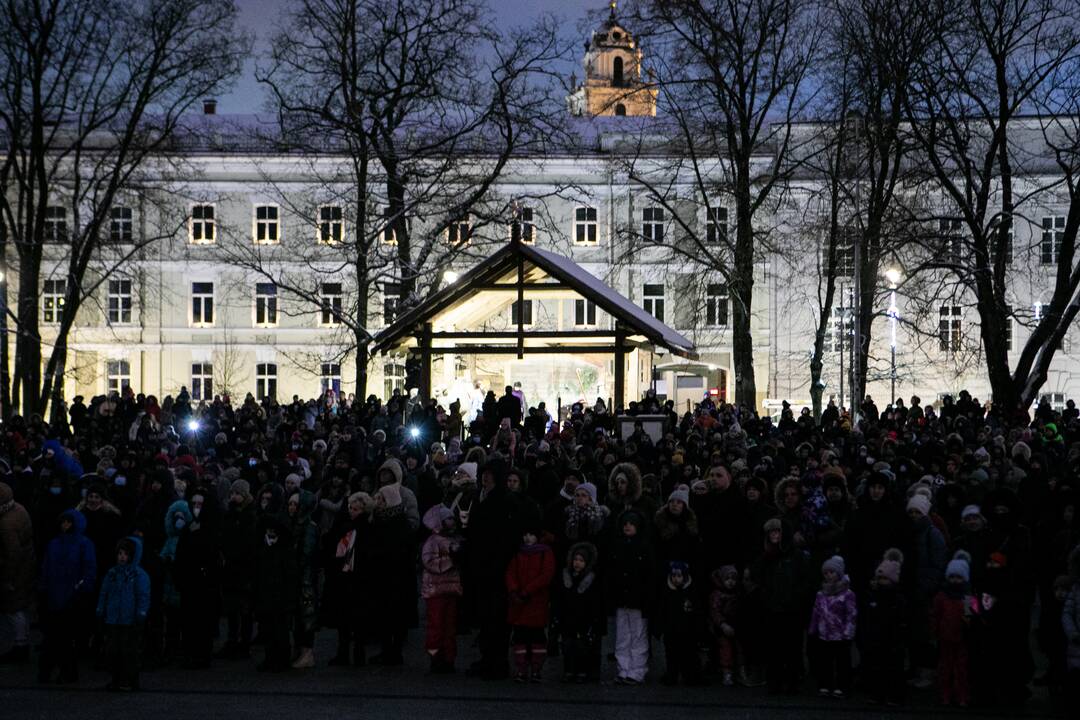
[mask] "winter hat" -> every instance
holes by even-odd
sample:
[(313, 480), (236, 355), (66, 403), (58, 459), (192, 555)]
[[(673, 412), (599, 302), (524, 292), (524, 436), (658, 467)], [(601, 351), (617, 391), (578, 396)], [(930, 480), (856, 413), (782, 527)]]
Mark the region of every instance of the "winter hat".
[(830, 570), (834, 571), (839, 577), (843, 577), (845, 574), (845, 562), (843, 558), (837, 554), (824, 561), (822, 568), (822, 574)]
[(977, 466), (989, 465), (991, 461), (990, 453), (983, 447), (978, 447), (973, 454), (973, 458)]
[(467, 475), (475, 482), (477, 475), (477, 463), (473, 462), (463, 462), (458, 466), (457, 471)]
[(776, 530), (778, 531), (782, 531), (782, 521), (778, 518), (771, 518), (764, 523), (763, 527), (763, 531), (766, 535), (772, 531)]
[(921, 494), (915, 494), (909, 499), (906, 507), (907, 511), (915, 510), (924, 516), (929, 516), (931, 507), (930, 499)]
[(1012, 448), (1011, 455), (1014, 459), (1020, 456), (1025, 462), (1030, 461), (1032, 452), (1029, 446), (1022, 441), (1017, 441)]
[(730, 578), (738, 578), (739, 573), (735, 565), (723, 565), (716, 572), (718, 577), (721, 582)]
[(437, 534), (443, 531), (443, 525), (446, 520), (454, 517), (454, 512), (444, 505), (438, 504), (429, 509), (425, 514), (422, 521), (425, 527), (432, 532)]
[(970, 516), (974, 515), (982, 517), (982, 514), (980, 506), (973, 504), (964, 507), (961, 513), (961, 519), (965, 519)]
[(970, 582), (970, 564), (971, 558), (970, 554), (962, 550), (958, 550), (955, 554), (952, 560), (948, 563), (945, 574), (946, 578), (953, 576), (961, 576), (965, 582)]
[(673, 500), (681, 500), (685, 506), (689, 504), (689, 487), (684, 484), (680, 484), (675, 489), (668, 497), (669, 504)]
[(286, 477), (284, 481), (286, 487), (301, 487), (303, 483), (303, 478), (299, 474), (293, 473), (289, 473)]
[(577, 490), (583, 490), (588, 493), (594, 505), (597, 501), (597, 488), (593, 483), (587, 482), (579, 485)]
[(313, 443), (312, 447), (313, 451), (320, 452), (325, 452), (327, 449), (327, 444), (325, 440), (321, 439), (316, 439)]
[(893, 584), (899, 583), (903, 559), (903, 555), (901, 551), (895, 548), (891, 548), (884, 553), (883, 559), (876, 570), (875, 577), (887, 579)]
[(709, 488), (708, 489), (708, 484), (704, 479), (699, 479), (694, 481), (691, 485), (691, 490), (696, 493), (700, 491), (703, 492), (707, 492)]
[(688, 577), (689, 573), (689, 567), (686, 562), (679, 560), (674, 560), (669, 563), (669, 575), (677, 571), (681, 572), (684, 577)]
[(251, 501), (252, 497), (250, 493), (250, 484), (245, 480), (239, 479), (231, 482), (229, 495), (236, 494), (241, 495), (245, 504)]
[(386, 507), (391, 508), (396, 507), (402, 504), (400, 485), (396, 483), (392, 483), (381, 487), (378, 492), (383, 498)]

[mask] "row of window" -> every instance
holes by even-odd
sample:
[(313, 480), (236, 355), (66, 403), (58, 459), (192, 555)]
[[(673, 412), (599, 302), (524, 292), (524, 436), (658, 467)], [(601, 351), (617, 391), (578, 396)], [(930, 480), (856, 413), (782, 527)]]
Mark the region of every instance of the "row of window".
[[(194, 401), (212, 400), (214, 396), (214, 370), (212, 362), (196, 362), (191, 364), (190, 395)], [(278, 382), (278, 364), (270, 362), (262, 362), (255, 365), (255, 397), (260, 401), (267, 397), (276, 399)], [(129, 360), (107, 360), (105, 366), (106, 388), (108, 392), (120, 392), (131, 387), (131, 368)], [(342, 383), (341, 364), (333, 362), (323, 362), (320, 367), (320, 391), (324, 394), (328, 389), (340, 394)], [(384, 364), (385, 397), (389, 397), (395, 389), (403, 389), (405, 382), (405, 366), (401, 361), (393, 360)]]
[[(707, 284), (705, 303), (706, 326), (715, 328), (728, 326), (728, 304), (729, 298), (726, 284), (718, 283)], [(645, 311), (661, 322), (665, 322), (665, 289), (663, 284), (647, 283), (643, 285), (642, 306)], [(596, 325), (596, 307), (593, 302), (583, 299), (575, 299), (574, 304), (574, 325), (578, 327), (591, 327)], [(511, 305), (511, 323), (517, 325), (520, 321), (522, 325), (529, 326), (534, 324), (533, 300), (525, 300), (520, 303), (516, 301)]]

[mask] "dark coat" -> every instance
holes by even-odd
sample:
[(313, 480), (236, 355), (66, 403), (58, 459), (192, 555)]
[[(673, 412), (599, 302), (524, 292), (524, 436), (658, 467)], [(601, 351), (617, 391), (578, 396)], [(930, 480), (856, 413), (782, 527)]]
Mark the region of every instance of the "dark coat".
[(92, 597), (97, 583), (97, 562), (94, 545), (84, 534), (86, 522), (82, 514), (75, 510), (68, 510), (61, 514), (73, 522), (72, 531), (56, 536), (47, 546), (41, 572), (41, 589), (44, 595), (47, 609), (54, 612), (69, 609), (76, 600)]
[[(595, 571), (597, 553), (596, 548), (587, 543), (578, 543), (569, 550), (566, 566), (555, 584), (555, 594), (553, 598), (553, 615), (557, 620), (559, 632), (565, 637), (580, 637), (597, 639), (603, 635), (606, 625), (604, 606), (603, 590)], [(570, 567), (574, 553), (582, 552), (586, 559), (586, 568), (576, 576)]]
[(230, 507), (223, 516), (221, 538), (221, 554), (223, 559), (222, 590), (222, 599), (226, 610), (236, 608), (249, 601), (251, 597), (258, 537), (256, 533), (256, 515), (252, 505), (249, 503), (241, 507)]
[(650, 630), (655, 637), (664, 637), (669, 641), (677, 639), (683, 640), (702, 637), (705, 629), (705, 615), (700, 597), (699, 588), (690, 581), (677, 588), (668, 581), (662, 587), (658, 613), (654, 621), (650, 626)]
[(655, 574), (656, 562), (650, 546), (638, 535), (632, 538), (622, 536), (612, 544), (606, 568), (606, 604), (610, 613), (619, 608), (639, 609), (646, 618), (654, 609), (656, 587)]
[(278, 526), (278, 540), (271, 546), (263, 539), (259, 541), (255, 556), (255, 570), (253, 578), (254, 611), (257, 618), (278, 618), (295, 610), (297, 601), (298, 572), (295, 553), (290, 541), (288, 533), (283, 526)]
[(403, 628), (413, 625), (417, 622), (417, 591), (416, 587), (414, 535), (410, 528), (402, 506), (378, 510), (372, 523), (370, 543), (370, 589), (373, 599), (376, 622), (391, 627)]
[(525, 627), (542, 628), (547, 626), (551, 583), (555, 572), (554, 556), (550, 547), (540, 544), (522, 546), (506, 569), (506, 585), (509, 598), (507, 621), (512, 625)]
[(782, 548), (763, 554), (751, 569), (754, 579), (762, 588), (765, 607), (768, 612), (778, 614), (801, 613), (808, 611), (813, 595), (813, 589), (810, 570), (804, 556), (801, 552), (789, 547)]
[(24, 507), (15, 501), (11, 487), (0, 482), (0, 613), (12, 613), (26, 609), (32, 601), (35, 587), (35, 570), (34, 537), (30, 516)]
[(704, 558), (704, 566), (698, 574), (704, 578), (704, 573), (728, 564), (741, 565), (744, 560), (743, 556), (744, 542), (748, 529), (745, 499), (737, 487), (733, 484), (724, 491), (713, 490), (703, 495), (690, 495), (690, 505), (698, 519)]

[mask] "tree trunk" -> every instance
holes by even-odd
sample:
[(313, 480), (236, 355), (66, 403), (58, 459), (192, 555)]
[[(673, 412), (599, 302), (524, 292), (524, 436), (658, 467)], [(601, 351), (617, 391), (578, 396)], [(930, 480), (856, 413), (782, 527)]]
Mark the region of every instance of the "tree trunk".
[[(40, 327), (38, 314), (39, 302), (39, 267), (20, 267), (20, 283), (18, 297), (18, 330), (15, 363), (18, 387), (16, 391), (21, 390), (22, 396), (20, 405), (22, 415), (27, 418), (43, 412), (43, 403), (40, 395), (42, 355), (39, 331)], [(31, 266), (36, 264), (32, 262), (26, 263)]]

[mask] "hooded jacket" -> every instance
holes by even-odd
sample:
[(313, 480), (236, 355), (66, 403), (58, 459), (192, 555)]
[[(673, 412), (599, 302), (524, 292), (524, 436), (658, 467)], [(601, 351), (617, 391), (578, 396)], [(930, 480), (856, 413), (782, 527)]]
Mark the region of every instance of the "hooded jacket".
[(403, 485), (404, 470), (398, 459), (390, 458), (383, 463), (376, 474), (376, 481), (383, 470), (389, 471), (395, 478), (394, 482), (399, 488), (405, 515), (410, 529), (415, 532), (420, 529), (420, 520), (419, 507), (416, 495), (412, 490)]
[(47, 607), (52, 612), (69, 609), (77, 595), (86, 596), (94, 591), (97, 575), (96, 553), (93, 543), (85, 536), (86, 518), (76, 510), (66, 510), (60, 517), (70, 519), (73, 526), (69, 532), (60, 534), (51, 541), (47, 547), (41, 573), (41, 589), (45, 595)]
[(421, 556), (423, 569), (421, 592), (424, 599), (440, 596), (460, 596), (462, 592), (460, 569), (457, 557), (461, 547), (460, 538), (444, 535), (443, 521), (454, 516), (453, 511), (440, 504), (429, 509), (423, 518), (425, 527), (432, 532), (423, 545)]
[(140, 566), (143, 550), (142, 541), (138, 537), (130, 536), (126, 539), (134, 543), (134, 552), (127, 565), (116, 565), (109, 570), (103, 581), (97, 605), (97, 616), (108, 625), (118, 625), (129, 626), (139, 624), (145, 621), (150, 605), (150, 577)]
[[(597, 579), (596, 566), (598, 551), (592, 543), (582, 542), (572, 546), (568, 552), (566, 564), (557, 583), (553, 610), (558, 622), (558, 628), (564, 637), (582, 637), (596, 641), (602, 635), (606, 626), (602, 588)], [(573, 557), (579, 554), (585, 559), (585, 566), (580, 574), (575, 574), (572, 568)]]

